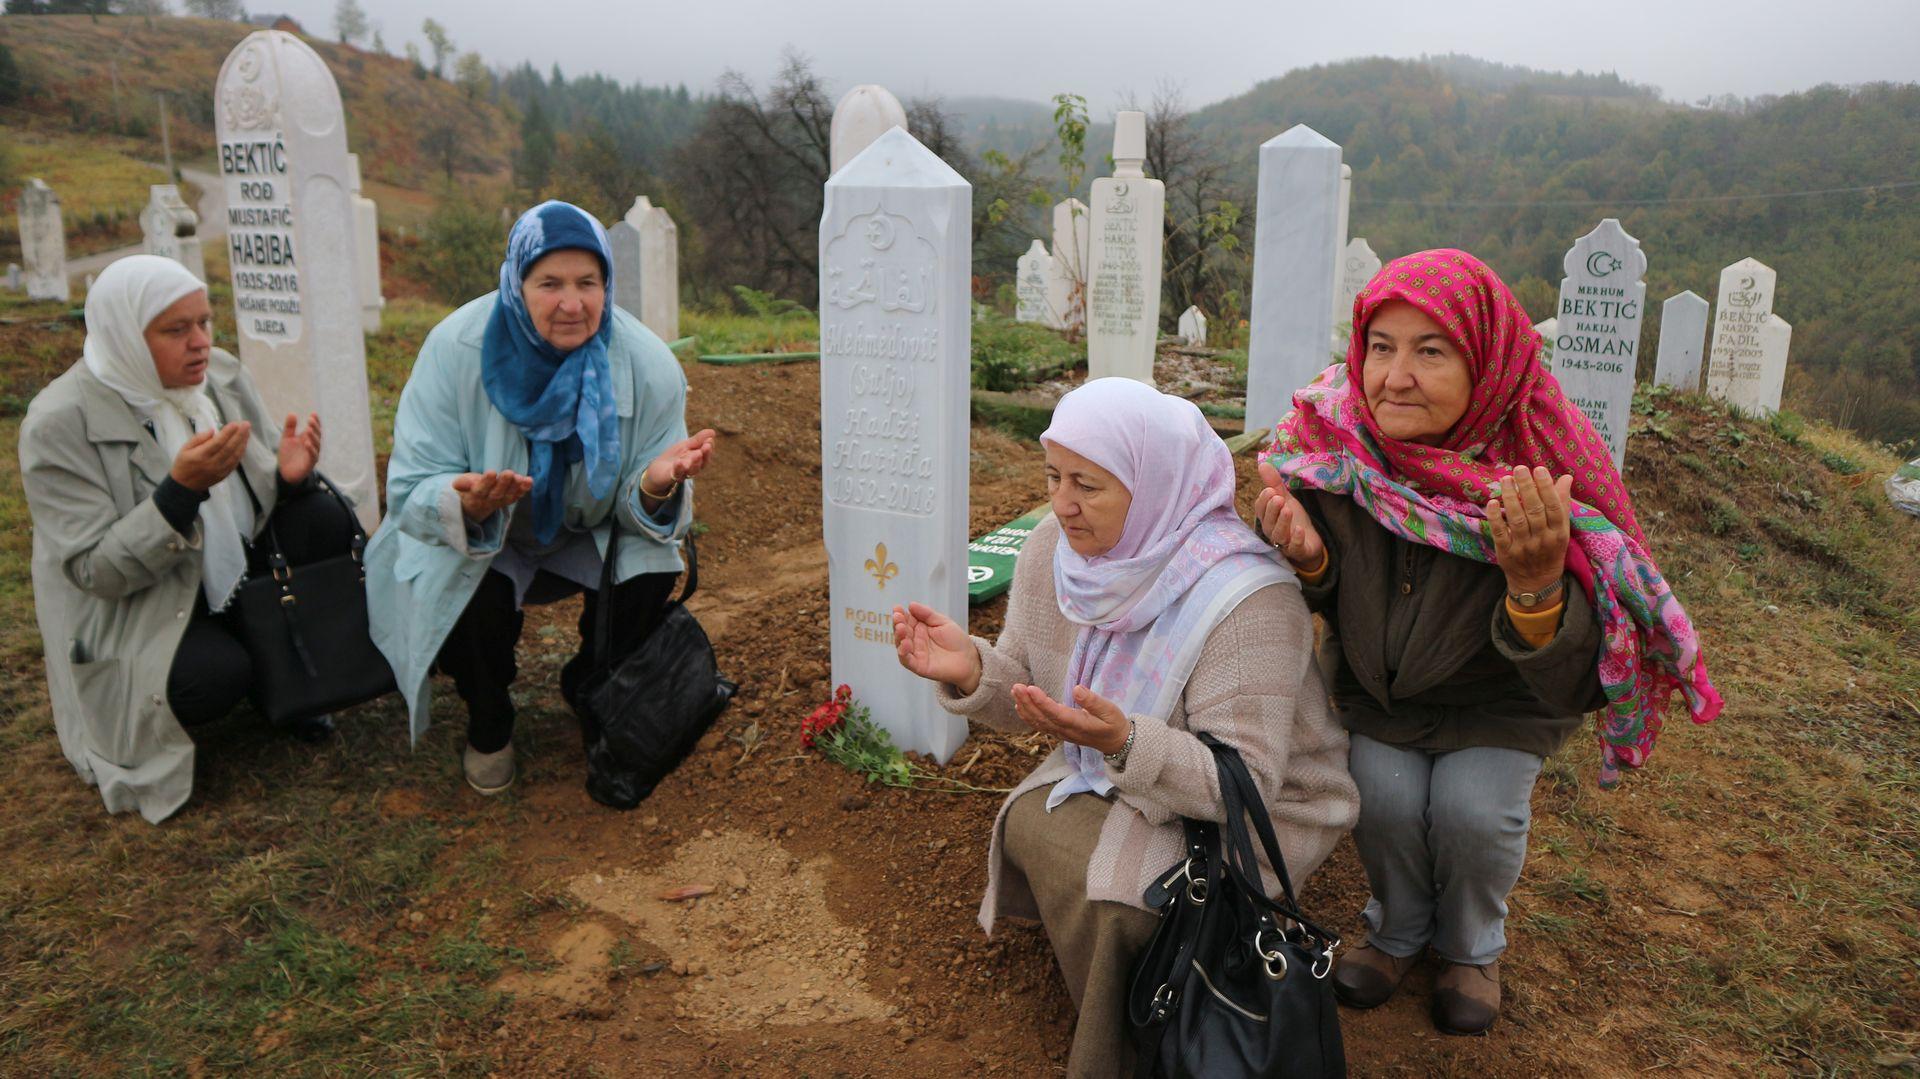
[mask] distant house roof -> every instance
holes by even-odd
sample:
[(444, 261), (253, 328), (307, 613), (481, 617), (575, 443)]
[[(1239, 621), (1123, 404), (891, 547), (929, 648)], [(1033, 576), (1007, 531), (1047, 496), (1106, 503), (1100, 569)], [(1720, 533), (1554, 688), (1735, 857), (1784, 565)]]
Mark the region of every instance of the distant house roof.
[(302, 35), (307, 32), (291, 15), (255, 14), (249, 16), (247, 20), (249, 24)]

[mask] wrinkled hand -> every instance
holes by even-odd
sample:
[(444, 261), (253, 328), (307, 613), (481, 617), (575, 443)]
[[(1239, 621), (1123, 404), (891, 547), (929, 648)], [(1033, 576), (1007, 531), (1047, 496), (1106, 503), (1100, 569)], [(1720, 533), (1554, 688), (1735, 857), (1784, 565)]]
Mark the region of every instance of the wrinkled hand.
[(1496, 560), (1507, 578), (1509, 589), (1514, 593), (1535, 592), (1548, 587), (1563, 575), (1570, 532), (1572, 475), (1561, 476), (1556, 482), (1548, 468), (1517, 466), (1510, 475), (1501, 479), (1500, 491), (1485, 507), (1495, 546)]
[(241, 421), (228, 424), (218, 429), (196, 433), (183, 444), (170, 469), (170, 476), (183, 486), (195, 491), (204, 493), (229, 476), (241, 462), (250, 436), (250, 423)]
[(686, 439), (674, 443), (648, 465), (642, 477), (642, 496), (656, 502), (646, 492), (663, 492), (671, 490), (675, 484), (698, 475), (711, 462), (716, 435), (713, 429), (704, 429)]
[(459, 495), (463, 513), (469, 520), (477, 522), (483, 521), (494, 513), (518, 501), (529, 493), (533, 482), (531, 477), (520, 475), (509, 470), (489, 470), (483, 473), (465, 473), (452, 480), (452, 488)]
[(1080, 708), (1070, 707), (1054, 701), (1043, 691), (1032, 685), (1017, 684), (1011, 688), (1016, 710), (1021, 719), (1036, 730), (1051, 734), (1063, 740), (1092, 748), (1104, 754), (1117, 753), (1125, 744), (1132, 721), (1119, 707), (1083, 686), (1074, 686), (1073, 695)]
[(899, 661), (904, 668), (920, 677), (953, 686), (964, 697), (978, 690), (982, 663), (977, 647), (963, 628), (939, 612), (916, 601), (904, 607), (895, 606), (892, 612), (895, 643)]
[(1264, 487), (1255, 500), (1255, 516), (1265, 537), (1299, 570), (1313, 570), (1320, 566), (1326, 550), (1323, 542), (1305, 509), (1289, 490), (1284, 480), (1272, 465), (1263, 459), (1258, 462), (1259, 474)]
[(321, 422), (317, 413), (310, 413), (304, 430), (300, 429), (297, 415), (288, 414), (283, 425), (278, 454), (280, 476), (290, 485), (299, 485), (311, 475), (319, 460), (322, 444)]

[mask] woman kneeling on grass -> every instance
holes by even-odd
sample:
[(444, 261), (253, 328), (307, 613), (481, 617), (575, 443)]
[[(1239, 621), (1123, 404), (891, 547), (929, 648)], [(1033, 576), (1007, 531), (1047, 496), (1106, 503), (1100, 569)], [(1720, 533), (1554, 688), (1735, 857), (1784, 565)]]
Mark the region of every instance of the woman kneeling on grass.
[(1562, 745), (1587, 710), (1601, 709), (1602, 783), (1646, 761), (1671, 692), (1681, 690), (1695, 722), (1708, 722), (1719, 710), (1692, 626), (1656, 569), (1606, 445), (1541, 361), (1541, 339), (1510, 292), (1489, 268), (1465, 252), (1435, 249), (1389, 263), (1356, 297), (1348, 357), (1297, 394), (1262, 474), (1266, 487), (1255, 502), (1261, 528), (1304, 580), (1306, 603), (1327, 621), (1320, 653), (1341, 722), (1352, 735), (1351, 768), (1362, 798), (1354, 839), (1373, 894), (1364, 911), (1370, 940), (1342, 956), (1333, 978), (1342, 1002), (1365, 1009), (1385, 1002), (1429, 946), (1444, 962), (1433, 1003), (1434, 1021), (1448, 1034), (1484, 1033), (1498, 1017), (1506, 900), (1526, 854), (1530, 794), (1545, 757)]
[(1313, 627), (1293, 574), (1277, 563), (1233, 509), (1234, 470), (1229, 452), (1193, 404), (1125, 378), (1092, 381), (1062, 398), (1042, 439), (1053, 513), (1037, 525), (1017, 561), (1004, 629), (996, 644), (972, 637), (947, 617), (918, 603), (892, 612), (900, 663), (938, 686), (944, 708), (1004, 730), (1046, 732), (1063, 742), (1010, 796), (996, 821), (980, 921), (990, 933), (998, 916), (1036, 917), (1043, 923), (1079, 1014), (1069, 1062), (1070, 1075), (1112, 1077), (1131, 1071), (1124, 998), (1135, 963), (1159, 921), (1142, 899), (1152, 877), (1183, 855), (1182, 817), (1220, 821), (1225, 816), (1213, 756), (1197, 736), (1208, 732), (1240, 752), (1263, 792), (1294, 882), (1304, 881), (1356, 819), (1356, 793), (1346, 768), (1347, 738), (1333, 721), (1311, 656)]
[[(515, 650), (524, 622), (523, 608), (584, 592), (580, 649), (561, 671), (561, 695), (570, 703), (592, 669), (598, 603), (615, 604), (607, 661), (615, 663), (636, 651), (658, 626), (682, 563), (678, 545), (692, 523), (692, 479), (710, 461), (715, 432), (685, 433), (685, 378), (668, 347), (636, 318), (612, 305), (612, 255), (602, 225), (579, 207), (551, 200), (524, 213), (511, 230), (498, 290), (467, 303), (430, 332), (401, 396), (387, 477), (388, 514), (366, 551), (372, 635), (394, 669), (416, 739), (428, 727), (431, 667), (451, 675), (470, 717), (461, 765), (467, 782), (483, 795), (505, 790), (517, 775), (513, 750)], [(621, 531), (611, 596), (598, 595), (605, 553), (616, 523)]]
[[(253, 687), (252, 664), (228, 609), (245, 575), (264, 571), (264, 557), (249, 546), (271, 520), (288, 560), (296, 566), (347, 552), (354, 528), (340, 502), (315, 488), (313, 473), (322, 446), (318, 416), (275, 423), (236, 357), (211, 345), (211, 309), (205, 284), (171, 259), (142, 255), (119, 259), (104, 270), (86, 297), (84, 357), (35, 396), (20, 430), (20, 463), (33, 529), (33, 586), (55, 724), (65, 755), (82, 777), (97, 785), (109, 811), (136, 810), (155, 823), (177, 811), (192, 794), (194, 745), (185, 728), (225, 717)], [(331, 721), (322, 716), (294, 726), (291, 734), (315, 742), (331, 734)], [(253, 432), (280, 432), (277, 443)]]

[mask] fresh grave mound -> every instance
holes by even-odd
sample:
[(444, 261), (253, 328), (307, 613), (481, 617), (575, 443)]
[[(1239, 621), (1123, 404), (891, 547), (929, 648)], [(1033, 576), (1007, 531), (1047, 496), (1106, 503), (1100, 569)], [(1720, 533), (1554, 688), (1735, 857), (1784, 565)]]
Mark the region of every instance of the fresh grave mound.
[[(569, 892), (589, 905), (631, 923), (643, 938), (671, 958), (673, 973), (683, 975), (675, 1005), (675, 1016), (733, 1029), (770, 1024), (836, 1023), (890, 1018), (895, 1009), (869, 993), (862, 978), (870, 946), (866, 930), (842, 924), (829, 915), (826, 896), (828, 859), (800, 860), (774, 841), (742, 832), (702, 833), (655, 870), (582, 874), (569, 884)], [(701, 893), (685, 899), (664, 897)]]

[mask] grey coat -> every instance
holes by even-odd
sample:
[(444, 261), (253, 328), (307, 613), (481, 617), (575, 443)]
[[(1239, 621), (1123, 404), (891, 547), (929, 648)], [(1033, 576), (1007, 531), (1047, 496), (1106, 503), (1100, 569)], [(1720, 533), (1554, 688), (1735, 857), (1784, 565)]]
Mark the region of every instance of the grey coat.
[[(35, 396), (20, 429), (19, 462), (33, 526), (32, 578), (55, 726), (65, 755), (81, 777), (97, 786), (109, 812), (136, 810), (151, 823), (163, 820), (185, 804), (192, 790), (194, 746), (165, 700), (168, 673), (202, 583), (200, 525), (186, 538), (169, 527), (150, 497), (172, 465), (134, 410), (79, 362)], [(221, 418), (254, 425), (241, 468), (260, 506), (256, 529), (271, 511), (276, 493), (276, 438), (279, 428), (236, 358), (216, 348), (207, 367), (210, 388)]]

